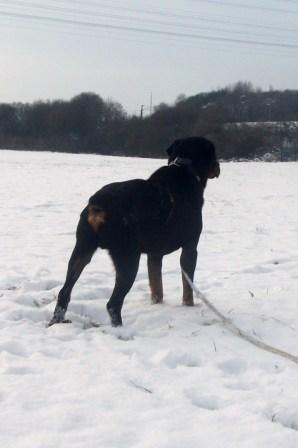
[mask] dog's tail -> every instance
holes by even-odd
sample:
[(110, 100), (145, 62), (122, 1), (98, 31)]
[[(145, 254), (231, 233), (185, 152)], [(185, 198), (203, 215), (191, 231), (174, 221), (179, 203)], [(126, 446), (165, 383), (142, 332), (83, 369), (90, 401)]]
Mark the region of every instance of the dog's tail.
[(87, 208), (87, 220), (89, 224), (95, 232), (95, 234), (104, 223), (105, 223), (106, 219), (106, 213), (100, 206), (94, 205), (89, 205)]

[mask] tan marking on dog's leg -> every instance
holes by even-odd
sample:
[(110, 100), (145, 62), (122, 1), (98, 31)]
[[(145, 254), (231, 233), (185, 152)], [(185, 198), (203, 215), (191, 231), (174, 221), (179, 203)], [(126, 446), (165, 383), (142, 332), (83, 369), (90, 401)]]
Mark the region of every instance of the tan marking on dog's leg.
[(87, 220), (88, 222), (95, 232), (97, 232), (100, 226), (104, 223), (106, 218), (106, 214), (101, 208), (94, 206), (90, 206), (88, 209), (88, 216)]
[(191, 288), (188, 283), (183, 274), (182, 274), (183, 292), (183, 300), (182, 298), (183, 305), (188, 306), (193, 306), (194, 304), (193, 296), (193, 292)]
[(147, 263), (148, 269), (149, 283), (151, 291), (151, 300), (153, 304), (162, 303), (163, 299), (162, 273), (162, 257), (148, 255)]

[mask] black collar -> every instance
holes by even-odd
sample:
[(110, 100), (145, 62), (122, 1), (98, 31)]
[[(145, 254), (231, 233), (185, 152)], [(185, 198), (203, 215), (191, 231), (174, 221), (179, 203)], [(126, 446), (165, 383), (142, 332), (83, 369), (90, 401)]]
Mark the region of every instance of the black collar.
[(200, 177), (195, 173), (191, 165), (192, 163), (191, 159), (179, 157), (177, 157), (168, 165), (174, 165), (180, 167), (184, 166), (189, 168), (190, 170), (195, 176), (199, 183), (201, 181)]
[(177, 157), (170, 163), (170, 165), (183, 166), (190, 166), (191, 164), (191, 160), (187, 158)]

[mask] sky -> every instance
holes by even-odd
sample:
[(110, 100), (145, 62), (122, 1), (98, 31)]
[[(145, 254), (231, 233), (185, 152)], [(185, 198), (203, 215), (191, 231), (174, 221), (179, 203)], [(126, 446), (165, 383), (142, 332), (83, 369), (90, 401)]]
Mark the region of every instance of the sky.
[(82, 92), (95, 92), (105, 99), (112, 99), (122, 104), (127, 113), (137, 113), (143, 104), (148, 114), (151, 100), (154, 106), (164, 102), (171, 104), (181, 94), (189, 96), (234, 84), (238, 81), (248, 81), (263, 89), (298, 89), (298, 0), (227, 0), (140, 0), (112, 1), (84, 0), (0, 0), (0, 102), (30, 102), (40, 100), (69, 99)]

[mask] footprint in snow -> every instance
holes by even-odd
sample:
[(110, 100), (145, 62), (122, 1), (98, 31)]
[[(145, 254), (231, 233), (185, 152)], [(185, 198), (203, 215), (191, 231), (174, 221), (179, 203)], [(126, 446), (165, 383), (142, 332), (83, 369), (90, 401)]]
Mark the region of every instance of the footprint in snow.
[(284, 409), (280, 409), (277, 411), (272, 413), (272, 415), (268, 415), (272, 422), (280, 424), (286, 428), (292, 429), (293, 430), (298, 431), (298, 409), (290, 409), (282, 408)]
[(247, 368), (247, 366), (245, 362), (235, 358), (236, 359), (231, 359), (223, 362), (219, 364), (219, 368), (225, 373), (231, 375), (235, 375), (244, 372)]
[(13, 341), (5, 341), (0, 344), (0, 352), (4, 353), (5, 352), (6, 352), (10, 355), (21, 357), (27, 357), (28, 355), (26, 347), (21, 343)]
[(200, 367), (202, 363), (200, 360), (190, 354), (173, 352), (171, 351), (166, 350), (162, 351), (158, 351), (151, 359), (154, 365), (162, 364), (166, 364), (168, 368), (174, 369), (180, 366), (189, 367)]
[(5, 374), (18, 375), (22, 376), (25, 375), (29, 374), (30, 375), (38, 374), (39, 372), (36, 370), (32, 368), (16, 366), (9, 366), (4, 372)]
[(225, 405), (219, 401), (220, 400), (216, 397), (211, 395), (202, 395), (198, 394), (196, 390), (192, 389), (185, 391), (185, 394), (188, 399), (189, 398), (192, 404), (197, 407), (205, 410), (214, 411), (222, 409)]

